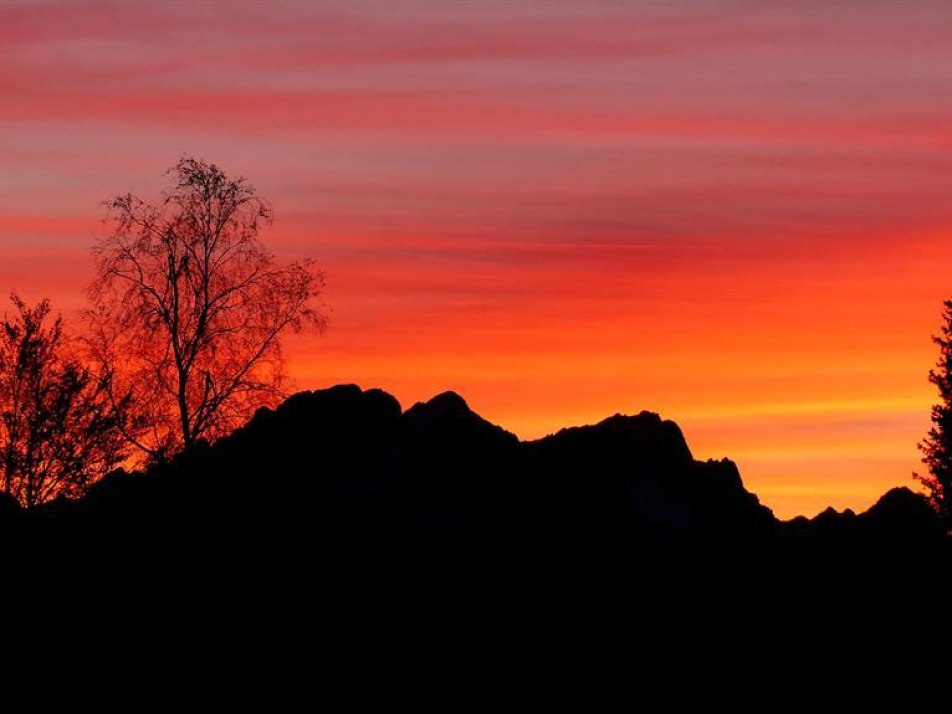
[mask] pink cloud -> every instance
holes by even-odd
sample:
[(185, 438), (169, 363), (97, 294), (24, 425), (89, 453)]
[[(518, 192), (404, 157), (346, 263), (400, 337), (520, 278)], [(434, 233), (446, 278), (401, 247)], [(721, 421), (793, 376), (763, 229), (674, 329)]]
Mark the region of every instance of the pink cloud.
[[(741, 457), (747, 479), (791, 511), (824, 496), (802, 495), (842, 470), (843, 483), (824, 492), (839, 505), (859, 504), (916, 467), (914, 442), (928, 408), (929, 334), (949, 286), (952, 119), (952, 17), (946, 2), (797, 3), (741, 2), (693, 3), (341, 2), (317, 3), (4, 3), (0, 10), (0, 285), (51, 295), (61, 307), (79, 307), (90, 268), (87, 247), (102, 232), (100, 200), (127, 190), (155, 197), (163, 169), (187, 150), (249, 176), (274, 203), (279, 221), (265, 239), (283, 256), (314, 254), (328, 271), (328, 300), (335, 308), (331, 331), (321, 340), (296, 342), (292, 360), (307, 387), (342, 380), (381, 384), (408, 401), (457, 387), (490, 416), (526, 435), (619, 410), (656, 408), (697, 428), (700, 455)], [(782, 426), (793, 430), (817, 479), (798, 476)], [(892, 429), (897, 436), (871, 463), (861, 462), (864, 449)], [(777, 429), (754, 417), (758, 409), (780, 414)], [(844, 399), (834, 418), (810, 407)], [(830, 444), (855, 444), (854, 452), (831, 452)]]

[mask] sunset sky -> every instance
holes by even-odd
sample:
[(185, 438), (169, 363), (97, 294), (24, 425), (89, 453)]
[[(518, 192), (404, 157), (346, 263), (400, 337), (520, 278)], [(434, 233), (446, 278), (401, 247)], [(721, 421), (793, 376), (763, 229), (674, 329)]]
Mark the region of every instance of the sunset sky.
[(277, 222), (262, 237), (282, 259), (313, 255), (326, 273), (331, 323), (326, 335), (292, 340), (290, 370), (302, 389), (347, 382), (387, 389), (406, 405), (455, 389), (482, 415), (527, 439), (620, 412), (656, 411), (680, 424), (697, 458), (734, 458), (748, 486), (782, 518), (833, 506), (864, 509), (890, 486), (910, 483), (934, 394), (927, 380), (942, 300), (952, 295), (952, 2), (637, 1), (636, 2), (395, 1), (101, 3), (0, 0), (0, 293), (15, 289), (30, 300), (48, 295), (68, 317), (81, 306), (93, 270), (88, 248), (103, 232), (101, 200), (122, 192), (157, 198), (164, 171), (186, 152), (248, 177), (273, 204)]

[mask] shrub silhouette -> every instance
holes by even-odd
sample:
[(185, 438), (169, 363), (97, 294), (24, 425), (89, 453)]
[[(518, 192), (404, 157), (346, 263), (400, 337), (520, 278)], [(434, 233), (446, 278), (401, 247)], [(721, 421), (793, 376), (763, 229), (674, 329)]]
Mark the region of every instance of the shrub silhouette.
[(50, 303), (45, 299), (32, 308), (14, 294), (11, 298), (17, 312), (12, 316), (4, 316), (0, 331), (0, 469), (3, 490), (25, 506), (34, 506), (60, 496), (75, 497), (84, 494), (87, 488), (124, 459), (125, 443), (118, 428), (116, 414), (125, 411), (125, 402), (110, 403), (104, 385), (74, 356), (64, 335), (62, 319), (58, 317), (50, 321)]

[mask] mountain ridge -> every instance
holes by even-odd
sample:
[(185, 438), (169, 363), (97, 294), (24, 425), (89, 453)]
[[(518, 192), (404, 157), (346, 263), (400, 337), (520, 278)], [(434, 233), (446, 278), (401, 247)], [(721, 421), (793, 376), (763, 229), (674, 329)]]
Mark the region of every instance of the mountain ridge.
[(74, 619), (88, 629), (81, 641), (113, 637), (123, 656), (165, 652), (198, 639), (202, 657), (294, 667), (302, 641), (314, 643), (332, 659), (346, 653), (363, 667), (368, 652), (384, 652), (384, 669), (417, 656), (453, 663), (456, 656), (524, 663), (526, 656), (563, 659), (634, 650), (671, 662), (697, 656), (699, 664), (725, 660), (723, 643), (737, 641), (755, 662), (800, 655), (787, 644), (837, 633), (837, 646), (818, 650), (835, 667), (844, 656), (902, 652), (931, 640), (933, 633), (909, 629), (907, 613), (926, 602), (943, 602), (952, 590), (948, 581), (949, 542), (924, 498), (906, 489), (894, 489), (862, 515), (834, 512), (781, 522), (747, 490), (733, 461), (695, 461), (679, 428), (649, 412), (611, 418), (525, 443), (474, 413), (458, 395), (445, 395), (405, 410), (386, 392), (344, 385), (295, 395), (274, 409), (260, 409), (245, 427), (211, 445), (205, 443), (143, 473), (113, 472), (79, 501), (57, 501), (27, 512), (0, 498), (3, 572), (21, 603), (36, 591), (58, 603), (82, 603)]
[[(922, 536), (938, 529), (923, 498), (907, 489), (892, 489), (863, 514), (828, 509), (809, 520), (803, 516), (782, 522), (745, 487), (737, 465), (729, 459), (696, 461), (679, 426), (655, 413), (615, 414), (594, 424), (566, 427), (538, 439), (524, 440), (477, 414), (457, 392), (447, 391), (405, 409), (386, 391), (345, 384), (325, 389), (295, 393), (274, 409), (261, 408), (247, 424), (213, 445), (203, 443), (168, 463), (134, 475), (119, 471), (93, 487), (88, 498), (77, 502), (54, 502), (26, 515), (8, 500), (0, 503), (0, 521), (75, 519), (101, 508), (96, 504), (121, 502), (120, 492), (155, 491), (169, 509), (195, 498), (209, 506), (218, 499), (232, 508), (250, 508), (255, 502), (240, 494), (284, 489), (301, 492), (318, 515), (324, 505), (350, 513), (368, 511), (393, 527), (395, 517), (404, 526), (424, 523), (515, 524), (521, 519), (550, 528), (587, 526), (629, 530), (649, 540), (664, 541), (703, 534), (730, 537), (814, 537), (820, 532), (841, 538), (876, 529), (861, 524), (875, 521), (879, 529), (905, 530)], [(264, 499), (278, 507), (273, 494)]]

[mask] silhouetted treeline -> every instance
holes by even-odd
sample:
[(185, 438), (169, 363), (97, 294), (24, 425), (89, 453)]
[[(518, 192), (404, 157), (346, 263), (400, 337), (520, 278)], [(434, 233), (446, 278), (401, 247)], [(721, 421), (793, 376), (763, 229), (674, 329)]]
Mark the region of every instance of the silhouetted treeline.
[(162, 462), (201, 439), (215, 440), (247, 421), (259, 406), (276, 406), (286, 395), (287, 381), (281, 344), (286, 333), (325, 329), (327, 317), (318, 301), (325, 279), (310, 258), (281, 265), (259, 240), (260, 229), (274, 219), (271, 206), (244, 177), (230, 178), (217, 165), (185, 156), (166, 173), (170, 180), (159, 201), (149, 202), (127, 193), (107, 201), (109, 233), (94, 245), (95, 277), (88, 289), (89, 307), (83, 312), (82, 328), (67, 336), (61, 316), (52, 317), (48, 299), (30, 307), (13, 293), (14, 314), (0, 319), (0, 490), (30, 507), (61, 497), (79, 497), (114, 466)]

